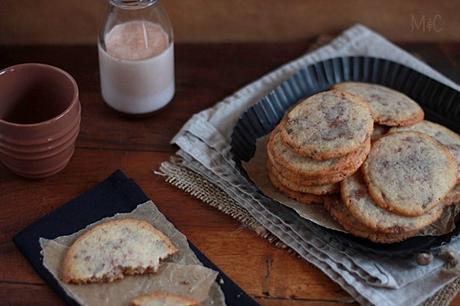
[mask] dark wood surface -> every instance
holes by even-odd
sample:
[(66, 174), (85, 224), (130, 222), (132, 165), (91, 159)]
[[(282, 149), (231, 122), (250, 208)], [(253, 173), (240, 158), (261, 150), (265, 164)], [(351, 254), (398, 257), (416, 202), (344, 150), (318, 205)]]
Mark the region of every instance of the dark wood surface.
[[(252, 232), (241, 227), (236, 221), (164, 182), (161, 177), (155, 176), (151, 173), (177, 149), (168, 142), (191, 115), (210, 106), (239, 88), (291, 59), (301, 55), (309, 46), (308, 42), (268, 44), (190, 44), (176, 46), (176, 71), (177, 93), (171, 104), (159, 114), (145, 119), (131, 120), (120, 117), (104, 105), (99, 90), (97, 51), (96, 46), (12, 47), (0, 47), (0, 68), (23, 62), (40, 62), (59, 66), (73, 75), (79, 85), (82, 108), (82, 123), (76, 151), (70, 163), (64, 171), (48, 179), (33, 181), (19, 178), (0, 165), (0, 305), (61, 305), (63, 304), (36, 274), (12, 243), (12, 236), (27, 225), (88, 189), (119, 168), (136, 181), (169, 219), (216, 264), (247, 292), (263, 305), (332, 305), (353, 304), (352, 299), (332, 281), (312, 265), (272, 245)], [(427, 44), (400, 44), (455, 81), (460, 83), (460, 43)], [(460, 298), (456, 297), (452, 305), (460, 305)]]

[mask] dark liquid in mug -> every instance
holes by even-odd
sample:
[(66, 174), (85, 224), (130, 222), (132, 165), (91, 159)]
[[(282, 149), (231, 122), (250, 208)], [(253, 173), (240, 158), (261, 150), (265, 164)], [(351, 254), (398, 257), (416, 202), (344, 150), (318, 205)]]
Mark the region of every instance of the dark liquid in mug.
[(0, 95), (0, 118), (5, 121), (18, 124), (34, 124), (52, 119), (64, 112), (69, 105), (72, 98), (67, 91), (59, 90), (59, 86), (53, 86), (54, 84), (48, 80), (31, 82), (13, 91), (10, 87), (9, 94), (4, 95)]

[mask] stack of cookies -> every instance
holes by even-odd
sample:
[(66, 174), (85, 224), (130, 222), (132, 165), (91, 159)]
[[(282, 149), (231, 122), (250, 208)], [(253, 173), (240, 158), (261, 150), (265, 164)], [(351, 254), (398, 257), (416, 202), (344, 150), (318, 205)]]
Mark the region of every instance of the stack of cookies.
[(423, 120), (424, 114), (418, 104), (403, 94), (379, 85), (349, 82), (336, 85), (331, 90), (314, 95), (303, 101), (290, 110), (270, 135), (267, 145), (267, 166), (269, 179), (280, 192), (304, 204), (323, 204), (335, 220), (350, 233), (379, 243), (391, 243), (401, 241), (417, 234), (422, 229), (438, 220), (442, 214), (444, 206), (460, 202), (460, 176), (458, 166), (460, 159), (460, 136), (442, 126)]
[(304, 204), (321, 203), (331, 194), (339, 192), (340, 187), (338, 183), (358, 169), (364, 161), (370, 150), (370, 138), (373, 128), (373, 121), (369, 106), (358, 97), (341, 91), (332, 90), (312, 96), (299, 104), (292, 109), (270, 135), (267, 145), (267, 165), (269, 178), (277, 189), (289, 196)]

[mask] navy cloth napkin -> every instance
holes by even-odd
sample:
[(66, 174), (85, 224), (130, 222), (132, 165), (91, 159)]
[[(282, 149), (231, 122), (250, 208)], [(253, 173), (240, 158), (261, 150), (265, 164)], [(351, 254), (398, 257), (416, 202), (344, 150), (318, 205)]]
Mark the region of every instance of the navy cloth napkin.
[[(35, 270), (68, 305), (78, 305), (78, 303), (68, 296), (49, 271), (43, 266), (39, 238), (53, 239), (59, 236), (72, 234), (103, 218), (112, 216), (118, 213), (126, 213), (131, 211), (140, 204), (149, 200), (143, 191), (133, 180), (126, 177), (122, 171), (118, 170), (105, 180), (86, 192), (25, 228), (14, 237), (13, 241)], [(207, 267), (219, 272), (217, 279), (224, 293), (227, 305), (246, 305), (250, 306), (258, 304), (222, 272), (189, 241), (190, 246), (200, 261)]]

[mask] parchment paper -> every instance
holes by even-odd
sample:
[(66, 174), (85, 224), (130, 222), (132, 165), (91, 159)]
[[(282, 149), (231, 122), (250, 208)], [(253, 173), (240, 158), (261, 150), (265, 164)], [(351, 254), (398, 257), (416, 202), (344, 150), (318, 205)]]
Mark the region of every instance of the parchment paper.
[[(129, 213), (118, 214), (112, 217), (103, 219), (90, 225), (81, 231), (68, 236), (61, 236), (53, 240), (40, 238), (44, 265), (53, 275), (68, 294), (81, 304), (90, 306), (109, 305), (128, 305), (133, 298), (143, 294), (158, 290), (174, 293), (194, 298), (204, 305), (225, 305), (223, 293), (215, 281), (218, 273), (203, 266), (188, 245), (186, 237), (175, 228), (156, 207), (152, 202), (148, 201)], [(111, 219), (135, 218), (148, 221), (170, 238), (174, 245), (178, 248), (178, 252), (164, 262), (157, 273), (144, 275), (128, 276), (121, 280), (105, 284), (71, 285), (61, 282), (59, 277), (62, 260), (68, 247), (85, 231), (97, 224)]]
[[(338, 231), (347, 232), (337, 222), (336, 223), (322, 205), (308, 205), (300, 203), (290, 198), (285, 196), (273, 187), (267, 176), (266, 163), (267, 156), (266, 151), (266, 143), (268, 136), (257, 139), (256, 146), (256, 151), (252, 159), (248, 162), (242, 165), (250, 178), (265, 195), (294, 210), (301, 217), (311, 221), (321, 226)], [(447, 206), (443, 214), (440, 219), (420, 232), (417, 236), (430, 235), (443, 235), (452, 231), (455, 227), (455, 217), (460, 211), (460, 204)]]

